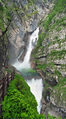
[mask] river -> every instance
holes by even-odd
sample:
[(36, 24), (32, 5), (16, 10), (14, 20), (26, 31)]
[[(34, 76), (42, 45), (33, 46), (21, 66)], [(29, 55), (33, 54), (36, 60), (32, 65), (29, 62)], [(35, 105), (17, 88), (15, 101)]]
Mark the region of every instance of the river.
[(19, 58), (17, 58), (14, 64), (12, 64), (16, 69), (22, 73), (23, 76), (24, 74), (24, 79), (25, 79), (30, 88), (30, 90), (35, 97), (36, 100), (38, 105), (37, 108), (38, 113), (40, 114), (42, 104), (41, 106), (41, 102), (42, 96), (43, 86), (42, 79), (38, 74), (34, 75), (36, 74), (33, 75), (32, 73), (32, 77), (31, 75), (29, 79), (29, 76), (31, 68), (30, 60), (31, 54), (31, 53), (37, 42), (38, 38), (39, 30), (39, 26), (30, 36), (28, 46), (27, 47), (27, 51), (24, 58), (23, 62), (21, 62), (17, 59)]

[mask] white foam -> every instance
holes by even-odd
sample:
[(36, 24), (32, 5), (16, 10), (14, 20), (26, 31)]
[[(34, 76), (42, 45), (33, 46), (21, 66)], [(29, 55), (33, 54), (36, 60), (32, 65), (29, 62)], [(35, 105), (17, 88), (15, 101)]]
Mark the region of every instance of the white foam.
[(19, 62), (17, 58), (16, 62), (13, 64), (12, 64), (15, 68), (19, 70), (23, 69), (27, 69), (31, 67), (30, 62), (30, 58), (33, 47), (34, 48), (33, 44), (36, 44), (36, 42), (38, 39), (39, 28), (37, 28), (32, 34), (30, 37), (29, 41), (29, 45), (28, 45), (26, 54), (24, 58), (24, 61), (23, 62)]
[[(17, 70), (22, 71), (22, 69), (27, 69), (31, 68), (30, 62), (30, 58), (32, 50), (34, 47), (34, 46), (36, 43), (38, 39), (39, 28), (37, 28), (32, 34), (30, 37), (29, 41), (29, 45), (28, 45), (26, 54), (24, 58), (24, 61), (23, 62), (19, 62), (18, 59), (18, 57), (14, 64), (12, 64)], [(42, 79), (36, 79), (32, 78), (31, 80), (27, 80), (27, 83), (30, 87), (31, 91), (35, 97), (38, 105), (37, 107), (37, 111), (40, 113), (41, 108), (41, 104), (42, 92), (43, 88)]]
[(38, 105), (37, 108), (38, 113), (40, 113), (41, 107), (41, 102), (42, 96), (43, 86), (42, 79), (36, 79), (32, 78), (31, 80), (27, 80), (27, 84), (28, 84), (33, 95), (34, 95)]

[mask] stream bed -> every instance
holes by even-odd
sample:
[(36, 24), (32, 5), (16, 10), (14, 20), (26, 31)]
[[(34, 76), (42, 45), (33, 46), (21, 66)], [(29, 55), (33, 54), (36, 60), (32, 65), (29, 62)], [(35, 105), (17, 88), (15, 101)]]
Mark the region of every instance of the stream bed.
[[(41, 99), (42, 101), (42, 96), (43, 88), (44, 88), (41, 76), (31, 68), (31, 62), (30, 61), (31, 53), (35, 46), (37, 42), (38, 38), (39, 31), (39, 27), (30, 35), (29, 40), (29, 42), (27, 46), (26, 45), (27, 49), (26, 54), (25, 53), (24, 59), (21, 63), (19, 60), (19, 56), (15, 61), (16, 62), (12, 64), (22, 75), (24, 78), (27, 84), (29, 85), (30, 89), (30, 90), (35, 97), (35, 98), (37, 102), (37, 110), (39, 114), (40, 114), (42, 106)], [(58, 109), (59, 110), (57, 107), (55, 111), (55, 106), (53, 109), (53, 105), (51, 110), (51, 107), (49, 107), (49, 109), (48, 113), (58, 118), (59, 115), (61, 115), (62, 118), (64, 114), (60, 112), (61, 113), (59, 113)], [(22, 55), (22, 52), (21, 53)]]
[(21, 62), (17, 59), (19, 58), (17, 58), (14, 64), (12, 64), (17, 70), (21, 72), (22, 75), (26, 81), (30, 88), (30, 90), (35, 97), (35, 98), (37, 102), (37, 110), (40, 115), (41, 107), (41, 102), (42, 96), (43, 86), (42, 79), (38, 74), (33, 72), (34, 73), (29, 72), (32, 70), (31, 67), (30, 59), (31, 53), (36, 44), (38, 39), (39, 29), (38, 27), (30, 36), (29, 41), (27, 48), (27, 51), (24, 58), (23, 62)]

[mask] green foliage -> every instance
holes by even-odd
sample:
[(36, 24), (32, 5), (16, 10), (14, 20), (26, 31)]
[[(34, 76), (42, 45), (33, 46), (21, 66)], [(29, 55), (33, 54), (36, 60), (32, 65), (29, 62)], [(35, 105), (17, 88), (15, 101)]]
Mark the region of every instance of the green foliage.
[(62, 0), (58, 1), (60, 0), (56, 1), (55, 5), (52, 11), (48, 16), (47, 18), (43, 23), (44, 29), (47, 30), (50, 28), (49, 26), (51, 23), (54, 16), (58, 14), (64, 10), (65, 10), (65, 0), (64, 1)]
[(46, 35), (44, 32), (41, 32), (39, 35), (39, 40), (37, 42), (36, 49), (35, 47), (34, 54), (36, 55), (38, 49), (40, 46), (40, 49), (44, 47), (42, 47), (42, 42), (44, 39)]
[(56, 119), (56, 117), (50, 116), (48, 113), (48, 119)]
[[(16, 78), (12, 81), (11, 82), (9, 87), (8, 90), (7, 96), (5, 96), (4, 101), (2, 103), (2, 119), (45, 119), (45, 116), (43, 115), (39, 115), (37, 111), (37, 105), (36, 101), (34, 97), (30, 91), (30, 89), (28, 85), (26, 83), (24, 79), (20, 75), (16, 74), (15, 77)], [(48, 118), (49, 119), (54, 119), (56, 118), (49, 115)]]
[(36, 75), (36, 71), (30, 68), (31, 69), (23, 69), (21, 72), (21, 73), (23, 76), (28, 77)]
[(30, 3), (35, 3), (36, 0), (26, 0)]
[(7, 7), (7, 2), (5, 0), (5, 2), (2, 0), (0, 2), (0, 29), (3, 33), (5, 31), (6, 27), (7, 26), (9, 22), (7, 21), (10, 21), (11, 17), (10, 16), (10, 9), (11, 8)]
[(33, 16), (33, 15), (38, 13), (37, 9), (36, 11), (35, 11), (30, 14), (25, 14), (29, 17)]
[(27, 73), (36, 73), (36, 71), (35, 70), (30, 68), (31, 69), (24, 69), (20, 72)]
[(55, 60), (55, 58), (58, 59), (64, 58), (65, 54), (66, 54), (66, 50), (64, 49), (59, 51), (55, 50), (51, 51), (52, 52), (48, 55), (52, 57), (51, 58), (53, 57)]
[[(48, 114), (48, 119), (55, 119), (57, 118)], [(57, 119), (61, 119), (61, 116), (58, 116)]]
[[(55, 100), (56, 98), (58, 105), (60, 102), (59, 101), (61, 97), (61, 99), (62, 105), (66, 100), (66, 86), (65, 88), (66, 84), (66, 78), (62, 78), (61, 80), (61, 76), (59, 80), (59, 81), (57, 85), (57, 86), (54, 87), (54, 89), (56, 92), (56, 94), (51, 93), (53, 94), (51, 95), (55, 95)], [(61, 96), (61, 94), (62, 94), (62, 95)]]
[[(59, 72), (63, 72), (62, 73), (66, 71), (66, 67), (65, 63), (64, 66), (61, 66), (61, 64), (60, 60), (64, 60), (65, 58), (66, 53), (64, 41), (65, 43), (66, 39), (65, 37), (61, 38), (60, 35), (61, 37), (60, 33), (62, 33), (64, 29), (65, 31), (66, 22), (66, 18), (64, 14), (65, 14), (66, 9), (65, 5), (65, 3), (66, 5), (65, 0), (55, 0), (55, 4), (53, 8), (50, 12), (47, 17), (40, 21), (40, 24), (39, 24), (42, 29), (42, 32), (40, 32), (39, 37), (39, 39), (36, 47), (33, 53), (35, 54), (33, 56), (36, 58), (34, 59), (39, 59), (37, 60), (35, 60), (37, 65), (36, 65), (38, 69), (43, 70), (41, 71), (45, 71), (46, 75), (46, 78), (54, 77), (53, 78), (57, 77), (57, 81), (58, 81), (57, 85), (53, 87), (52, 88), (53, 91), (50, 90), (51, 94), (51, 97), (52, 95), (56, 103), (59, 106), (65, 103), (66, 93), (65, 95), (66, 85), (66, 78), (62, 77), (61, 73)], [(51, 87), (49, 83), (44, 81), (45, 89), (44, 87), (44, 92)], [(37, 58), (44, 55), (48, 54), (46, 58), (44, 60), (40, 58), (40, 59)], [(55, 64), (54, 60), (58, 60), (60, 62), (57, 64)], [(56, 117), (53, 117), (49, 115), (48, 114), (48, 118), (51, 119), (52, 119)], [(45, 69), (48, 67), (51, 70), (47, 72)], [(55, 46), (52, 45), (56, 45), (54, 44), (58, 44), (57, 47), (56, 49)], [(43, 93), (43, 96), (45, 96), (45, 93)], [(61, 119), (61, 117), (58, 117), (58, 119)], [(45, 42), (45, 46), (44, 44)], [(39, 60), (39, 62), (37, 61)], [(60, 50), (57, 50), (58, 49)]]
[(45, 70), (47, 66), (47, 64), (44, 64), (42, 65), (40, 64), (36, 67), (43, 70)]
[(16, 74), (15, 77), (15, 79), (11, 82), (9, 87), (8, 90), (7, 97), (6, 95), (2, 104), (2, 118), (5, 119), (44, 119), (44, 116), (43, 115), (39, 115), (37, 112), (37, 105), (36, 101), (34, 97), (30, 91), (30, 89), (28, 85), (27, 85), (25, 81), (21, 76)]
[(26, 5), (22, 6), (22, 8), (19, 7), (19, 3), (18, 5), (16, 4), (15, 3), (15, 2), (7, 0), (3, 1), (4, 0), (0, 0), (0, 28), (1, 32), (4, 32), (9, 24), (10, 20), (11, 22), (12, 17), (13, 16), (11, 16), (13, 12), (17, 12), (15, 13), (19, 14), (21, 20), (22, 19), (24, 18), (20, 15), (23, 13), (24, 13), (25, 21), (27, 17), (28, 18), (32, 16), (33, 15), (38, 13), (38, 11), (33, 8), (33, 13), (32, 10), (30, 14), (28, 14), (28, 11), (31, 5), (33, 5), (35, 8), (34, 4), (35, 0), (31, 1), (33, 0), (28, 0), (28, 3)]
[[(54, 24), (52, 24), (53, 17), (54, 19), (55, 20), (54, 16), (55, 18), (55, 15), (57, 15), (62, 12), (64, 12), (66, 8), (65, 7), (65, 0), (64, 1), (62, 0), (58, 1), (60, 0), (56, 1), (53, 9), (49, 15), (47, 16), (46, 20), (42, 21), (40, 24), (43, 28), (44, 30), (45, 31), (39, 34), (39, 39), (36, 47), (34, 51), (35, 51), (36, 54), (39, 48), (39, 45), (41, 47), (42, 46), (42, 42), (46, 37), (48, 35), (49, 29), (52, 30), (50, 29), (54, 29), (54, 27), (61, 24), (62, 25), (66, 24), (65, 21), (66, 18), (64, 16), (62, 19), (56, 20), (56, 23)], [(56, 30), (60, 30), (62, 29), (58, 29)], [(45, 32), (46, 32), (46, 33), (45, 34)]]
[(45, 36), (44, 32), (41, 32), (41, 34), (39, 34), (39, 38), (40, 40), (39, 39), (37, 43), (38, 47), (42, 45), (42, 41), (44, 40)]

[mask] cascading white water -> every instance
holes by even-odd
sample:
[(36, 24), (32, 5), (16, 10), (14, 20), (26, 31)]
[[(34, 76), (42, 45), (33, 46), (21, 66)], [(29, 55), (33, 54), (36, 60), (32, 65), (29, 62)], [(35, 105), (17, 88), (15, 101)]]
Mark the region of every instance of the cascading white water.
[(27, 80), (27, 84), (29, 85), (31, 91), (35, 97), (35, 99), (36, 99), (38, 104), (37, 109), (40, 114), (41, 106), (41, 102), (42, 96), (43, 86), (42, 79), (36, 79), (32, 78), (31, 80)]
[[(30, 58), (31, 52), (34, 47), (34, 46), (36, 43), (36, 42), (38, 39), (39, 28), (37, 28), (32, 34), (30, 37), (29, 41), (29, 45), (28, 45), (26, 54), (24, 58), (24, 61), (22, 63), (18, 61), (18, 58), (16, 61), (13, 65), (17, 70), (22, 71), (25, 69), (26, 71), (26, 69), (30, 69), (31, 67), (30, 62)], [(42, 79), (37, 79), (31, 78), (33, 79), (29, 80), (26, 79), (27, 84), (30, 86), (30, 89), (33, 94), (35, 97), (38, 105), (37, 108), (38, 113), (40, 113), (41, 107), (42, 91), (43, 89)]]
[(39, 28), (37, 28), (32, 34), (30, 37), (29, 41), (29, 45), (28, 45), (26, 54), (24, 58), (24, 61), (22, 63), (18, 61), (18, 58), (16, 61), (13, 65), (15, 67), (17, 67), (15, 68), (19, 70), (26, 69), (27, 69), (31, 67), (30, 64), (30, 58), (31, 52), (34, 46), (32, 45), (35, 44), (35, 43), (38, 39)]

